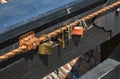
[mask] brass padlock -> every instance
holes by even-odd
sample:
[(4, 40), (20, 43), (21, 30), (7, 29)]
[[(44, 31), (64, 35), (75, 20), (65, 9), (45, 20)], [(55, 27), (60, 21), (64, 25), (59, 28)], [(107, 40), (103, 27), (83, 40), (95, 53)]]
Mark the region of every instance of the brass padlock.
[(68, 25), (66, 26), (67, 30), (65, 32), (65, 37), (69, 39), (69, 41), (72, 37), (72, 25)]
[(59, 36), (58, 39), (58, 43), (60, 47), (65, 48), (65, 41), (64, 36), (65, 38), (64, 31), (61, 27), (61, 35), (63, 36)]
[(46, 55), (51, 55), (52, 49), (53, 41), (51, 41), (51, 39), (46, 35), (45, 35), (48, 39), (48, 41), (39, 45), (38, 50), (39, 54)]
[(59, 45), (60, 47), (65, 48), (65, 41), (59, 38), (58, 37)]

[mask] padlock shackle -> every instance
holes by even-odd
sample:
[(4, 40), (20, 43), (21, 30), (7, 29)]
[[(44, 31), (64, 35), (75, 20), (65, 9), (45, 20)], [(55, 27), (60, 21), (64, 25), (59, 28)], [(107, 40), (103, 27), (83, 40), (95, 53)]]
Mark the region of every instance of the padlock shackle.
[(61, 28), (61, 32), (62, 36), (61, 35), (62, 38), (60, 39), (64, 40), (64, 31), (65, 31), (61, 26), (60, 30)]
[(84, 21), (86, 20), (81, 19), (82, 25), (84, 29), (84, 30), (88, 27), (86, 22)]
[(82, 20), (76, 20), (77, 23), (78, 21), (78, 26), (81, 27), (82, 27)]
[(84, 31), (87, 27), (87, 24), (84, 19), (79, 19), (81, 20), (76, 20), (76, 22), (78, 22), (79, 27), (83, 27)]
[[(47, 39), (43, 41), (51, 41), (51, 37), (46, 34), (44, 34), (40, 36), (44, 37), (48, 38)], [(41, 43), (41, 42), (40, 41), (40, 43)]]

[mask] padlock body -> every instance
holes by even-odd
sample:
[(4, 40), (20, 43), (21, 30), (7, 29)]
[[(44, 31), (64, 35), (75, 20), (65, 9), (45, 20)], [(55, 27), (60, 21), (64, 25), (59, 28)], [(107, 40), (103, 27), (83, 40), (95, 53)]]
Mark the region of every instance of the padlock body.
[(51, 41), (47, 42), (44, 43), (39, 45), (38, 50), (39, 54), (46, 55), (51, 55), (53, 42)]
[(84, 31), (83, 27), (74, 27), (72, 30), (72, 35), (81, 36), (82, 36)]
[(59, 43), (60, 47), (65, 48), (65, 41), (63, 40), (62, 39)]
[(71, 31), (66, 31), (65, 34), (65, 38), (66, 38), (70, 40), (72, 37), (71, 38), (71, 34), (72, 36)]
[(58, 40), (59, 42), (58, 43), (60, 47), (65, 48), (65, 41), (64, 40), (59, 38)]

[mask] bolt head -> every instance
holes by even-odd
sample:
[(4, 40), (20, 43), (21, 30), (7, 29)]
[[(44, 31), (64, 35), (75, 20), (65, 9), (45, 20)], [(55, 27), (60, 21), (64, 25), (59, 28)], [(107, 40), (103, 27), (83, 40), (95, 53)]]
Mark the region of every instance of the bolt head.
[(33, 44), (34, 48), (36, 45), (35, 41)]
[(120, 12), (120, 8), (117, 8), (116, 11), (119, 12)]

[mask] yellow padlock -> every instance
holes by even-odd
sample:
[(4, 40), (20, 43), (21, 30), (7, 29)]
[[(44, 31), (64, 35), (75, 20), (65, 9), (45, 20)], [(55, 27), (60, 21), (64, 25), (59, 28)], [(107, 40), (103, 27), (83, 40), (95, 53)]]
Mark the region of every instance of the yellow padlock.
[(51, 55), (52, 49), (53, 41), (51, 41), (51, 37), (50, 39), (47, 35), (43, 35), (46, 36), (48, 39), (48, 41), (39, 45), (38, 50), (39, 54), (44, 55)]

